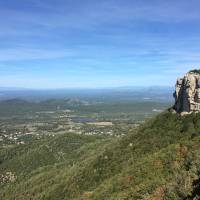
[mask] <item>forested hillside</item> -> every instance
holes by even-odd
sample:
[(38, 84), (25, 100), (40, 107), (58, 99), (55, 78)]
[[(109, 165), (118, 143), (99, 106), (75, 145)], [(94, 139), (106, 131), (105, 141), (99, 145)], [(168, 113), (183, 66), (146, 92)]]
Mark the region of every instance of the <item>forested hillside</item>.
[(178, 199), (182, 200), (199, 199), (200, 181), (200, 114), (193, 114), (182, 117), (167, 111), (148, 121), (136, 129), (131, 129), (127, 130), (128, 134), (123, 137), (113, 139), (94, 136), (83, 136), (72, 134), (59, 135), (54, 138), (49, 138), (23, 146), (12, 148), (1, 148), (1, 159), (0, 170), (4, 177), (1, 176), (0, 199), (21, 200), (33, 199), (34, 200), (43, 199), (90, 200), (97, 200), (108, 199), (112, 200), (135, 199)]

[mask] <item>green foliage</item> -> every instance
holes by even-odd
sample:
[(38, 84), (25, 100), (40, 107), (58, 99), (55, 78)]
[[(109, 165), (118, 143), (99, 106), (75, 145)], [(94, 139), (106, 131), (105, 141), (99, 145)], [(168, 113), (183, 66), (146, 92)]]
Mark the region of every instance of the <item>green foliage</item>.
[(199, 197), (196, 191), (199, 187), (200, 173), (200, 114), (193, 114), (182, 117), (176, 114), (165, 112), (148, 121), (136, 129), (128, 129), (126, 136), (116, 139), (106, 139), (102, 137), (92, 136), (85, 136), (70, 134), (59, 135), (53, 138), (49, 137), (39, 141), (20, 147), (11, 147), (7, 149), (2, 148), (0, 151), (1, 161), (0, 167), (3, 174), (7, 171), (14, 173), (17, 177), (16, 182), (3, 184), (0, 190), (0, 199), (5, 199), (28, 200), (26, 199), (65, 200), (100, 200), (104, 199), (108, 200), (149, 199), (165, 199), (169, 200), (173, 199), (182, 200), (198, 199)]
[(200, 74), (200, 69), (196, 69), (189, 71), (195, 73)]

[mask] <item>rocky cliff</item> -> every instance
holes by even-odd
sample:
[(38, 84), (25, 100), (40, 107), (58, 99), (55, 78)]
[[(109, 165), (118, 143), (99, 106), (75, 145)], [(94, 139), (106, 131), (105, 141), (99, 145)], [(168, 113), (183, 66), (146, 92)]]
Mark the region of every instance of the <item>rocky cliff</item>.
[(175, 101), (174, 110), (179, 113), (184, 114), (190, 113), (193, 112), (200, 112), (200, 70), (194, 70), (189, 72), (182, 78), (180, 78), (177, 80), (174, 94)]

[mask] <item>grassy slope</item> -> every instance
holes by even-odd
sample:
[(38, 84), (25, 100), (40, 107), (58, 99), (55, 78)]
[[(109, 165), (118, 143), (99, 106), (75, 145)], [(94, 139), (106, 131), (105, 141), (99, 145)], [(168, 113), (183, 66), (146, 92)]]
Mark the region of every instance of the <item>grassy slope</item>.
[[(17, 162), (20, 160), (24, 163), (21, 167), (25, 166), (29, 169), (28, 174), (19, 175), (16, 183), (10, 184), (0, 189), (0, 199), (38, 199), (67, 199), (79, 200), (108, 199), (113, 200), (120, 199), (164, 199), (193, 199), (189, 196), (195, 192), (194, 180), (198, 180), (200, 168), (200, 114), (194, 114), (183, 117), (166, 112), (147, 122), (136, 131), (130, 129), (127, 136), (116, 141), (109, 141), (93, 138), (79, 136), (80, 142), (85, 141), (75, 149), (68, 139), (60, 139), (64, 136), (60, 136), (55, 140), (47, 141), (39, 146), (34, 148), (29, 151), (21, 153), (6, 160), (0, 166), (3, 168), (11, 167), (10, 171), (15, 171), (19, 174), (20, 172)], [(58, 152), (68, 152), (60, 161), (59, 159)], [(50, 148), (46, 154), (42, 147), (48, 144)], [(44, 165), (42, 162), (38, 164), (38, 157), (46, 159)], [(16, 169), (11, 168), (15, 162)], [(30, 155), (30, 162), (26, 162)], [(73, 141), (79, 141), (76, 137)]]

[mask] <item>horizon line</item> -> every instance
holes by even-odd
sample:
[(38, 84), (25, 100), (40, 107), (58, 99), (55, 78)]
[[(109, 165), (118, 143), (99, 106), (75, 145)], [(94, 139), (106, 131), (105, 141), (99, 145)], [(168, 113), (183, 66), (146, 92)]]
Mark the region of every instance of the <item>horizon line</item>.
[(141, 85), (126, 85), (122, 86), (118, 86), (110, 87), (111, 86), (105, 87), (67, 87), (53, 88), (51, 87), (47, 88), (49, 87), (44, 88), (30, 87), (21, 87), (3, 86), (1, 87), (0, 85), (0, 90), (93, 90), (110, 89), (118, 89), (122, 88), (120, 89), (137, 88), (143, 88), (160, 87), (164, 87), (162, 88), (166, 87), (171, 88), (174, 86), (170, 85), (151, 85), (147, 86)]

